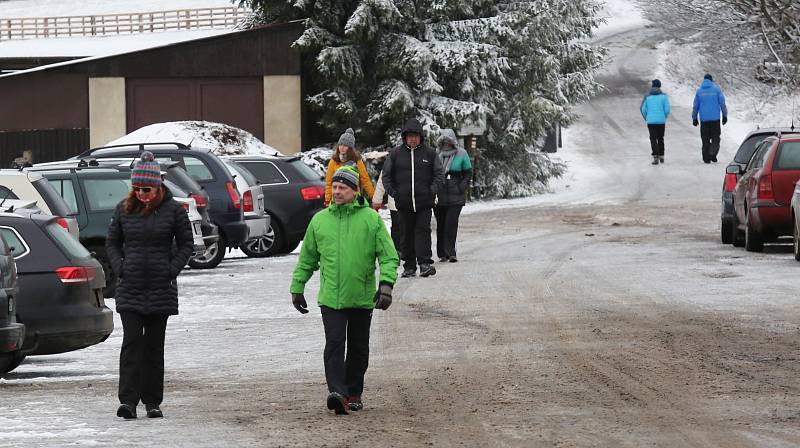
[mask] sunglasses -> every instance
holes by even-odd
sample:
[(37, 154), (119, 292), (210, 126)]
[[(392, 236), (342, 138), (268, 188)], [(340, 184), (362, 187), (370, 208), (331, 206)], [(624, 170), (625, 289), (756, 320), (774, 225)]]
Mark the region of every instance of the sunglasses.
[(154, 189), (151, 187), (138, 187), (134, 186), (133, 188), (132, 186), (132, 190), (137, 193), (140, 192), (147, 194), (149, 193)]

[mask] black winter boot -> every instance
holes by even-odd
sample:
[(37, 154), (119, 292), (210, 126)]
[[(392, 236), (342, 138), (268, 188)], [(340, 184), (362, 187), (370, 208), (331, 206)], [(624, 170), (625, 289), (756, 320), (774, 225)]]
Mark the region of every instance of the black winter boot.
[(119, 407), (117, 411), (117, 416), (126, 419), (137, 419), (136, 406), (131, 405), (123, 403)]
[(426, 265), (420, 265), (420, 275), (421, 277), (425, 277), (432, 276), (436, 274), (436, 270), (433, 266), (425, 264)]
[(336, 392), (332, 392), (328, 395), (327, 402), (327, 408), (335, 411), (335, 414), (340, 415), (347, 415), (349, 410), (347, 400), (344, 396)]

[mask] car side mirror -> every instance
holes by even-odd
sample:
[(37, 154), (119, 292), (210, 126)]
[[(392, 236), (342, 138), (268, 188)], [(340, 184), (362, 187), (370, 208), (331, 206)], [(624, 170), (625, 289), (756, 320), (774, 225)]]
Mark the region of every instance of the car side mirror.
[(741, 175), (743, 172), (742, 166), (738, 165), (731, 165), (726, 168), (726, 173), (731, 174)]

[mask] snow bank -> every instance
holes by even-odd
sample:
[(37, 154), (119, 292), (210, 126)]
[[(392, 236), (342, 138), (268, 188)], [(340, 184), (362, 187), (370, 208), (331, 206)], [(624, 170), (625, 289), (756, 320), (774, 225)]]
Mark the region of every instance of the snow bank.
[(238, 128), (224, 124), (204, 121), (179, 121), (173, 122), (157, 123), (143, 127), (127, 135), (112, 141), (107, 145), (162, 142), (178, 142), (197, 148), (211, 149), (216, 155), (280, 155), (277, 150), (262, 142), (250, 133)]

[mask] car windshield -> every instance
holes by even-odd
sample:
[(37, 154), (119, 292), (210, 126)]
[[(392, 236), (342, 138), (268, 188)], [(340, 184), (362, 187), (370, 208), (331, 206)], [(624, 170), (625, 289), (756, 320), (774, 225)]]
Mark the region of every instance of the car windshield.
[(320, 180), (322, 176), (300, 159), (290, 161), (289, 164), (295, 168), (301, 175), (304, 178), (308, 180)]
[(79, 241), (60, 225), (54, 221), (46, 225), (45, 230), (62, 250), (72, 258), (85, 258), (90, 257), (90, 254)]
[(778, 156), (774, 168), (777, 170), (800, 170), (800, 142), (783, 142), (780, 147)]
[(45, 201), (52, 215), (64, 217), (74, 215), (75, 211), (71, 210), (69, 205), (65, 201), (56, 189), (52, 186), (48, 180), (43, 177), (32, 182), (33, 185)]
[(760, 143), (766, 138), (775, 134), (756, 134), (747, 138), (740, 146), (734, 158), (735, 163), (747, 164), (750, 160), (759, 143)]
[(129, 193), (131, 186), (131, 182), (130, 178), (126, 176), (125, 178), (87, 179), (83, 180), (83, 185), (86, 191), (86, 198), (89, 209), (95, 211), (115, 209), (118, 203), (122, 201)]

